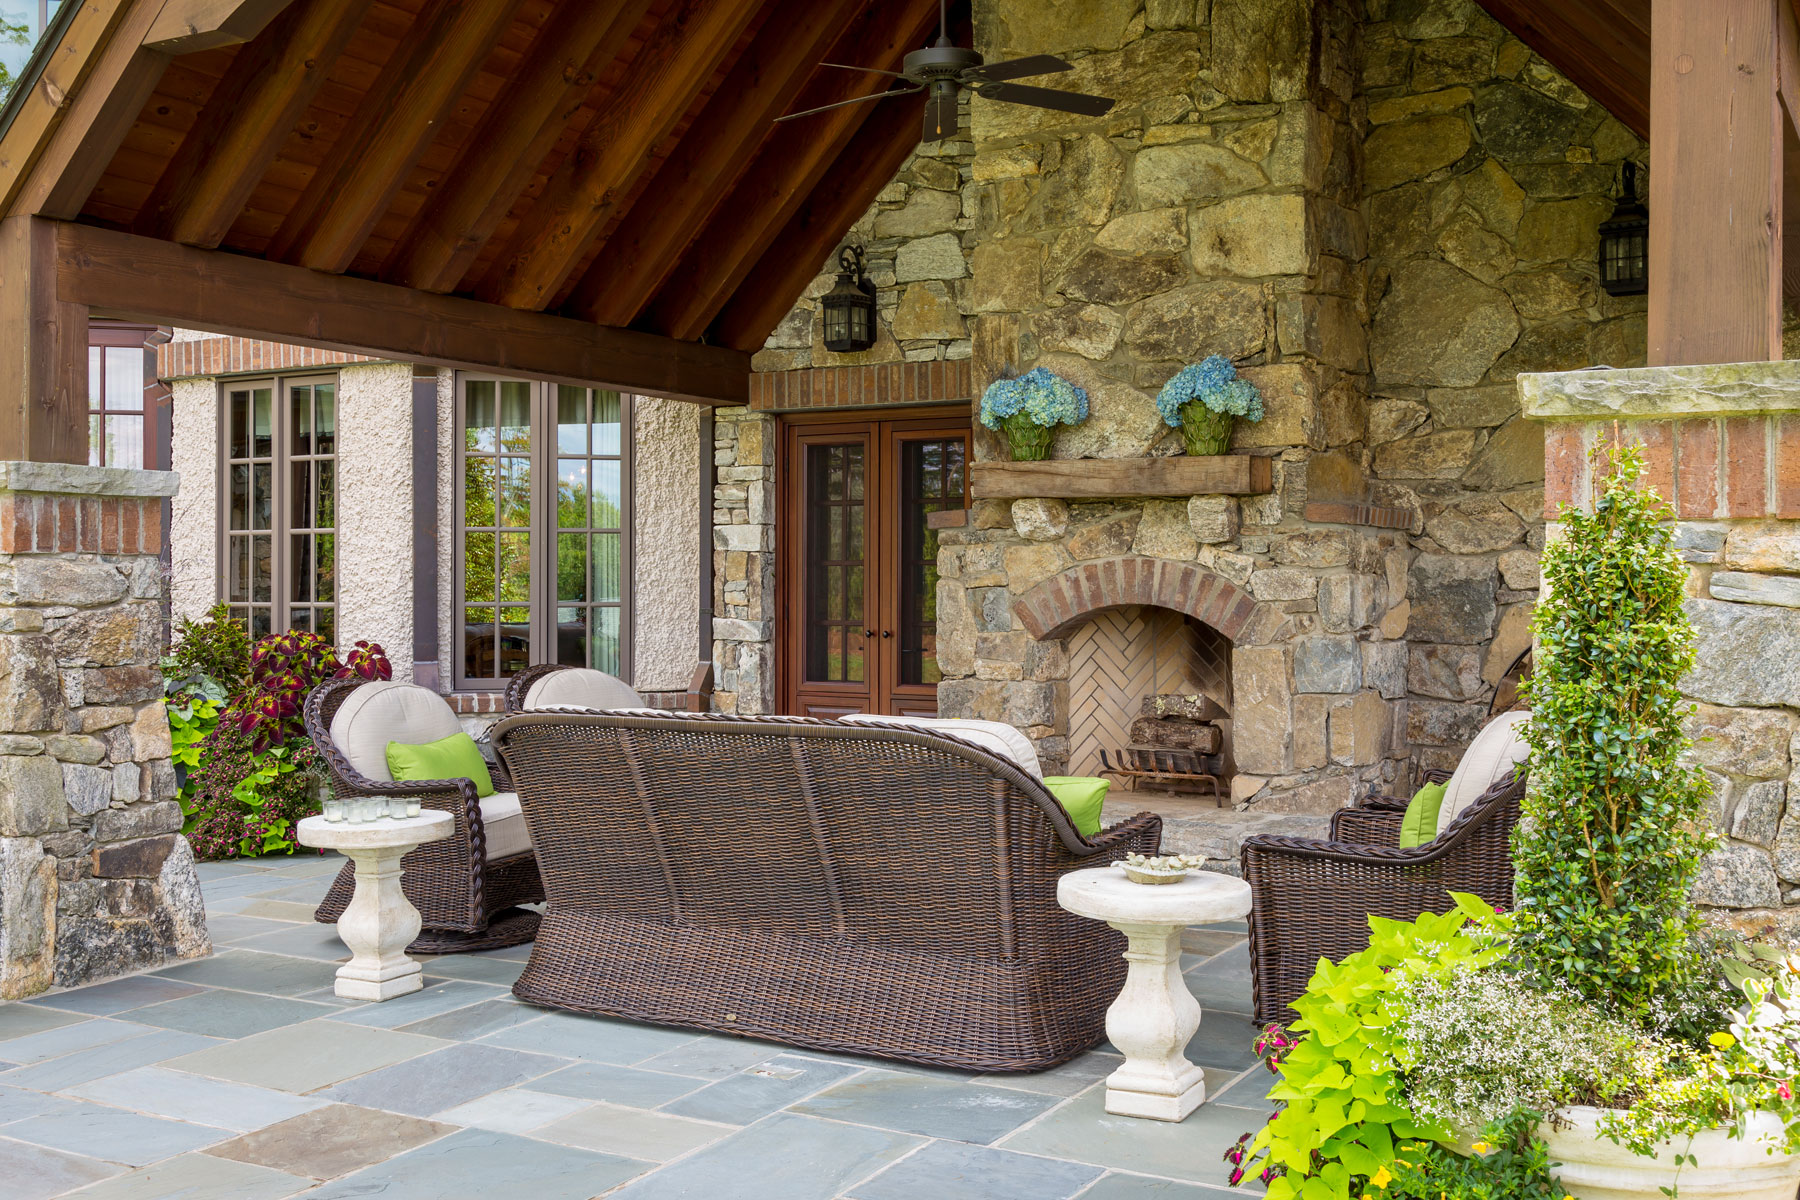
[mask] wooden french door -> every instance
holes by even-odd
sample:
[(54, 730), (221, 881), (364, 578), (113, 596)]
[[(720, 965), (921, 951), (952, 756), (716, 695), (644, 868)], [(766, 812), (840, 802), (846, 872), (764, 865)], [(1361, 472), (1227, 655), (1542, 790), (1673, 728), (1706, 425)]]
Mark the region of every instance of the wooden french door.
[(929, 513), (967, 507), (969, 424), (965, 409), (936, 415), (887, 420), (792, 422), (785, 426), (782, 465), (784, 521), (780, 538), (782, 696), (785, 712), (832, 717), (854, 712), (930, 715), (936, 712), (936, 689), (941, 676), (936, 657), (937, 532), (926, 524)]

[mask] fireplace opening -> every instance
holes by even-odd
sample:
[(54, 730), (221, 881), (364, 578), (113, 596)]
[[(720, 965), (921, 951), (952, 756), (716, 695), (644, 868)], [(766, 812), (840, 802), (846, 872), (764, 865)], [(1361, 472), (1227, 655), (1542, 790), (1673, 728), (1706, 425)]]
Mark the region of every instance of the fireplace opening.
[(1127, 606), (1099, 611), (1069, 636), (1069, 769), (1072, 774), (1108, 777), (1120, 790), (1209, 797), (1222, 806), (1228, 803), (1234, 766), (1231, 742), (1231, 642), (1222, 633), (1176, 610), (1153, 606)]

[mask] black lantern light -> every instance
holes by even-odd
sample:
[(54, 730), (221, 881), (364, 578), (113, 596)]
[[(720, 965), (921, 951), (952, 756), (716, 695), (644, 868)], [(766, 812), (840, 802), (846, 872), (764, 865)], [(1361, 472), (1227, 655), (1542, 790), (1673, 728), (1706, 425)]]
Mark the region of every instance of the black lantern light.
[(1649, 227), (1647, 210), (1636, 196), (1636, 164), (1627, 160), (1623, 166), (1621, 195), (1611, 216), (1599, 226), (1599, 262), (1602, 287), (1612, 295), (1634, 295), (1648, 291), (1647, 247)]
[(821, 298), (824, 326), (824, 343), (829, 350), (840, 353), (866, 350), (875, 343), (875, 288), (863, 274), (864, 249), (860, 246), (846, 246), (839, 254), (840, 269), (835, 286)]

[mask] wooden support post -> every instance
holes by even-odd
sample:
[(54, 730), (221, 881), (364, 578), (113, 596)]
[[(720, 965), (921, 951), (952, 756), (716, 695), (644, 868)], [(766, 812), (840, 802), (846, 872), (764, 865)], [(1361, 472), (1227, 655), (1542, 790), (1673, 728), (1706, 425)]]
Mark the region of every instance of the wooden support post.
[(58, 299), (55, 222), (19, 215), (0, 221), (0, 459), (77, 463), (88, 462), (87, 405), (87, 306)]
[(1782, 285), (1783, 116), (1779, 99), (1781, 10), (1788, 0), (1658, 0), (1652, 8), (1651, 133), (1648, 352), (1649, 365), (1699, 364), (1780, 359), (1781, 353)]

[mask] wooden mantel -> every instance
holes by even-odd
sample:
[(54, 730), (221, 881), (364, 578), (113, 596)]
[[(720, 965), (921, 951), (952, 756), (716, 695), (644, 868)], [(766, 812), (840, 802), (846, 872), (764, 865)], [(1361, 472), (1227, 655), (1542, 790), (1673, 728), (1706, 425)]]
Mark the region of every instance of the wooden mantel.
[(974, 499), (1013, 499), (1036, 498), (1090, 499), (1134, 497), (1261, 494), (1273, 490), (1271, 459), (1265, 456), (1222, 455), (1214, 456), (985, 462), (971, 463), (971, 492)]

